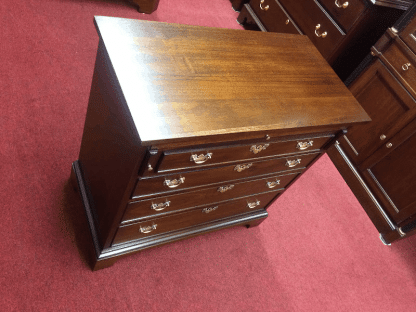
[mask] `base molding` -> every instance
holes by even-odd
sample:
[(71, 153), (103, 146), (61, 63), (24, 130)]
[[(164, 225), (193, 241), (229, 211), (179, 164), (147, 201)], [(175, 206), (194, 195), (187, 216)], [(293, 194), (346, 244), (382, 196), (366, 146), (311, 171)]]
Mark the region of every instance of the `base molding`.
[(250, 227), (259, 225), (269, 215), (265, 209), (256, 210), (252, 212), (218, 220), (189, 228), (161, 234), (138, 240), (132, 241), (107, 248), (102, 248), (99, 242), (97, 228), (93, 215), (93, 209), (89, 199), (87, 187), (84, 181), (79, 161), (77, 160), (72, 164), (71, 181), (78, 192), (81, 198), (88, 223), (90, 232), (94, 247), (95, 255), (95, 261), (90, 265), (94, 271), (112, 266), (120, 258), (140, 251), (149, 248), (177, 241), (199, 235), (239, 225), (243, 225)]

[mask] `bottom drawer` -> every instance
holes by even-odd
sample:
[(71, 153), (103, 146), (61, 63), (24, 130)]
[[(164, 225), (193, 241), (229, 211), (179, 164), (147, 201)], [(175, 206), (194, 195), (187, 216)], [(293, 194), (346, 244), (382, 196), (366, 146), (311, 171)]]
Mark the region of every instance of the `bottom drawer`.
[(113, 244), (118, 244), (147, 237), (152, 235), (159, 234), (182, 229), (193, 226), (248, 212), (258, 209), (266, 207), (270, 202), (279, 192), (270, 192), (257, 195), (252, 195), (247, 197), (197, 209), (186, 212), (142, 222), (131, 225), (124, 226), (120, 226), (114, 240)]

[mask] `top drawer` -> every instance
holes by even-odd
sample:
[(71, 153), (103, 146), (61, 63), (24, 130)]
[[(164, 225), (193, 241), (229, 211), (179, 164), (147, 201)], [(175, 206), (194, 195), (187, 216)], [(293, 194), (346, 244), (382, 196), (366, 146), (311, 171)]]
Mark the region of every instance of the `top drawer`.
[(416, 98), (416, 55), (400, 40), (395, 40), (383, 54), (383, 61), (392, 71), (402, 83), (409, 92)]
[(183, 169), (188, 168), (197, 168), (216, 164), (267, 157), (285, 154), (291, 154), (306, 151), (310, 151), (319, 150), (332, 137), (318, 137), (314, 138), (289, 141), (264, 143), (226, 147), (201, 149), (189, 151), (167, 151), (163, 153), (160, 163), (156, 168), (157, 172), (163, 172)]
[(281, 2), (284, 7), (291, 15), (294, 21), (305, 35), (307, 35), (325, 59), (329, 59), (333, 52), (344, 38), (345, 34), (341, 30), (327, 15), (317, 0), (305, 0), (301, 1), (285, 0), (281, 0)]
[(361, 15), (364, 11), (366, 7), (363, 1), (359, 0), (320, 0), (321, 4), (326, 10), (345, 31), (348, 32), (354, 24), (355, 22)]
[(290, 18), (277, 0), (251, 0), (249, 4), (258, 17), (269, 32), (274, 32), (287, 33), (298, 34), (300, 33), (297, 27)]

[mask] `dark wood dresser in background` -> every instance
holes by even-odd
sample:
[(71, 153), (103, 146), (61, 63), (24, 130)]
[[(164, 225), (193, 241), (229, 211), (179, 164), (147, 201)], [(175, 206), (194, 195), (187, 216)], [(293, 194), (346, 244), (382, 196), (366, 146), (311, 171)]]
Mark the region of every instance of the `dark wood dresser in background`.
[[(332, 145), (348, 126), (367, 123), (370, 118), (306, 36), (210, 28), (105, 17), (96, 17), (95, 22), (100, 38), (79, 159), (73, 163), (72, 180), (81, 194), (94, 245), (94, 257), (92, 268), (96, 270), (112, 265), (119, 257), (151, 247), (236, 225), (256, 226), (268, 216), (267, 208), (308, 168)], [(279, 210), (269, 211), (278, 214)]]
[(408, 0), (390, 0), (386, 1), (366, 0), (243, 0), (233, 0), (232, 4), (235, 10), (241, 11), (237, 21), (249, 29), (259, 29), (263, 31), (285, 33), (298, 33), (307, 35), (342, 80), (346, 79), (365, 57), (369, 50), (387, 29), (392, 26), (395, 22), (414, 1)]
[(347, 81), (350, 90), (372, 119), (369, 124), (352, 126), (347, 133), (337, 140), (337, 144), (328, 150), (328, 154), (349, 185), (376, 227), (385, 243), (390, 243), (416, 233), (416, 57), (416, 5), (413, 5), (393, 27), (389, 29), (371, 49), (371, 53)]

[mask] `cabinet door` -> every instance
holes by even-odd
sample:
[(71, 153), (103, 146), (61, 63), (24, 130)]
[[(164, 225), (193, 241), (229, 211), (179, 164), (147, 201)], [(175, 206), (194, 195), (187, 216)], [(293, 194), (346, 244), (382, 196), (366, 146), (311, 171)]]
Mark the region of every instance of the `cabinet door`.
[(351, 160), (357, 165), (361, 163), (395, 134), (412, 120), (416, 114), (416, 102), (378, 59), (350, 86), (350, 90), (371, 118), (372, 122), (362, 125), (358, 125), (351, 127), (345, 137), (349, 145), (345, 146), (347, 152)]
[(381, 147), (369, 160), (364, 162), (365, 168), (363, 172), (363, 177), (374, 194), (382, 204), (386, 211), (393, 219), (397, 224), (416, 214), (416, 164), (415, 160), (416, 150), (416, 121), (414, 121)]

